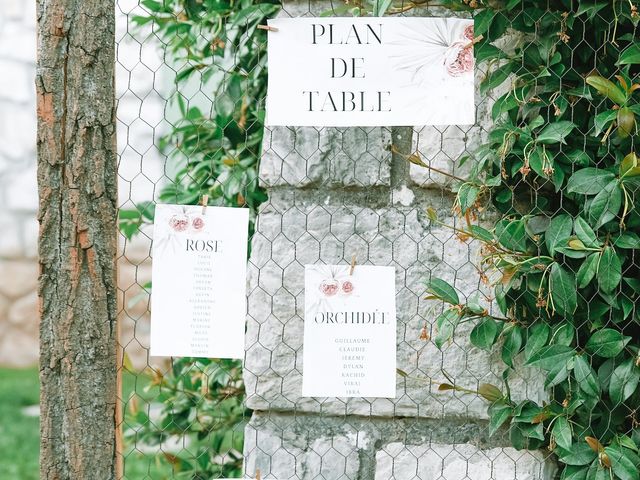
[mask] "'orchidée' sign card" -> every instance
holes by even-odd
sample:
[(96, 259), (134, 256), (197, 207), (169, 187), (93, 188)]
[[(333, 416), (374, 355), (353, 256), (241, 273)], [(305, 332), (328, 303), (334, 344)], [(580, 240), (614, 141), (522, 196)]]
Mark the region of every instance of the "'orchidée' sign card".
[(305, 304), (302, 395), (309, 397), (379, 397), (394, 398), (396, 393), (396, 332), (395, 271), (393, 267), (357, 266), (350, 275), (350, 266), (306, 265), (305, 270)]
[(409, 126), (432, 125), (466, 125), (475, 123), (473, 32), (473, 20), (455, 18), (383, 17), (327, 18), (286, 18), (269, 20), (268, 25), (278, 30), (268, 32), (268, 85), (266, 125), (271, 126)]
[(246, 267), (249, 211), (243, 208), (209, 207), (160, 204), (156, 206), (153, 235), (150, 352), (151, 356), (186, 356), (220, 358), (243, 358), (246, 308)]

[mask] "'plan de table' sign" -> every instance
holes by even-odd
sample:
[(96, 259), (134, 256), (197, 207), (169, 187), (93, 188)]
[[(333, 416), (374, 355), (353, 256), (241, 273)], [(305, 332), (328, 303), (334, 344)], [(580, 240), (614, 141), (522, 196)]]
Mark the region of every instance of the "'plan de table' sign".
[(268, 84), (266, 124), (272, 126), (393, 126), (471, 124), (475, 123), (474, 85), (473, 20), (446, 18), (369, 18), (307, 18), (270, 20), (268, 25), (279, 29), (268, 33)]
[(393, 267), (357, 266), (350, 276), (350, 266), (324, 265), (306, 265), (305, 270), (305, 304), (302, 395), (312, 397), (375, 397), (394, 398), (396, 393), (396, 332), (395, 271)]

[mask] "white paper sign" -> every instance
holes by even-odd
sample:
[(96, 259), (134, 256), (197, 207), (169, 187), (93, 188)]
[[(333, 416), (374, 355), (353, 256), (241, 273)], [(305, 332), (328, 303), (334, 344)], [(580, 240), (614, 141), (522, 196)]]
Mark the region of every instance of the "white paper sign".
[(155, 212), (153, 246), (150, 349), (151, 356), (187, 356), (221, 358), (243, 358), (246, 308), (246, 265), (249, 210), (240, 208), (207, 207), (204, 213), (201, 206), (157, 205)]
[(395, 296), (395, 271), (393, 267), (357, 266), (354, 270), (353, 275), (349, 275), (350, 266), (306, 265), (305, 270), (305, 305), (302, 395), (312, 397), (379, 397), (394, 398), (396, 393), (396, 319)]
[(267, 23), (279, 30), (268, 32), (268, 84), (266, 124), (270, 126), (377, 126), (462, 125), (475, 123), (473, 33), (473, 20), (453, 18), (376, 18), (372, 17), (348, 18), (317, 18), (273, 19)]

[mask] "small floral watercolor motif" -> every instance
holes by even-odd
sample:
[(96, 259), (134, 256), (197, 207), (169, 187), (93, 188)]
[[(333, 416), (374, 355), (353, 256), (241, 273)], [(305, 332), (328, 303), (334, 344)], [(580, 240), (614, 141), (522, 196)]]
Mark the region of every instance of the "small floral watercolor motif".
[(474, 64), (473, 48), (468, 43), (458, 42), (452, 46), (450, 54), (445, 62), (447, 73), (453, 77), (457, 77), (469, 72), (473, 72)]
[(331, 297), (337, 294), (340, 287), (340, 283), (334, 278), (327, 278), (320, 283), (319, 288), (320, 292), (326, 297)]
[[(427, 78), (435, 73), (432, 67), (437, 66), (450, 77), (458, 77), (468, 73), (473, 73), (474, 66), (473, 45), (474, 35), (473, 24), (466, 24), (458, 19), (439, 18), (441, 19), (431, 19), (434, 25), (429, 29), (414, 27), (406, 29), (395, 39), (390, 43), (405, 47), (390, 56), (396, 68), (408, 71), (416, 82), (419, 77)], [(413, 45), (410, 49), (405, 45)]]
[[(154, 228), (154, 241), (156, 245), (156, 253), (162, 254), (166, 252), (175, 252), (182, 247), (185, 234), (200, 234), (205, 231), (206, 223), (206, 218), (193, 210), (199, 207), (187, 206), (163, 205), (162, 208), (156, 211), (156, 221), (168, 226), (168, 228)], [(157, 213), (162, 210), (162, 214)]]
[(198, 232), (202, 230), (205, 226), (205, 222), (204, 218), (200, 216), (197, 216), (192, 219), (191, 225), (193, 230)]
[(169, 225), (172, 230), (179, 233), (188, 231), (189, 230), (197, 232), (201, 231), (204, 228), (205, 224), (204, 218), (200, 216), (194, 216), (192, 219), (187, 213), (180, 213), (172, 215), (169, 219)]
[(461, 41), (454, 43), (448, 56), (448, 61), (445, 60), (446, 70), (452, 76), (456, 77), (469, 72), (473, 72), (474, 66), (473, 46), (474, 34), (473, 25), (469, 25), (463, 30), (462, 34)]
[(353, 282), (350, 280), (344, 280), (341, 285), (341, 289), (342, 293), (346, 295), (349, 295), (353, 292), (354, 288)]
[(353, 278), (349, 273), (350, 269), (349, 265), (341, 266), (317, 265), (310, 267), (312, 285), (317, 285), (316, 293), (308, 292), (315, 297), (311, 309), (314, 315), (320, 309), (327, 311), (333, 311), (335, 300), (351, 296), (356, 289)]
[[(334, 297), (336, 294), (349, 295), (354, 291), (354, 285), (351, 276), (345, 279), (344, 276), (344, 272), (339, 272), (331, 271), (331, 276), (322, 280), (319, 286), (319, 289), (323, 296), (328, 297)], [(336, 276), (341, 277), (339, 280)]]
[(170, 217), (169, 221), (169, 225), (174, 231), (178, 232), (182, 232), (186, 231), (189, 227), (190, 221), (189, 216), (185, 213), (178, 213), (180, 214), (175, 214)]

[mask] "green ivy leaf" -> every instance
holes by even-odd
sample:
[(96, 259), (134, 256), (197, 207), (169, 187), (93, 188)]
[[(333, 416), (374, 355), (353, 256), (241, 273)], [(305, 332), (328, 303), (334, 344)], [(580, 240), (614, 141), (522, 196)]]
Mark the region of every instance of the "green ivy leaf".
[(476, 225), (472, 225), (469, 230), (474, 237), (484, 242), (490, 243), (496, 240), (494, 235), (488, 230), (482, 227)]
[(519, 352), (522, 346), (523, 339), (522, 330), (520, 326), (514, 324), (506, 328), (503, 333), (504, 341), (501, 352), (501, 357), (505, 364), (506, 364), (513, 369), (513, 359)]
[(611, 81), (600, 76), (593, 75), (586, 78), (586, 83), (593, 87), (602, 95), (608, 98), (618, 105), (622, 105), (626, 103), (627, 97), (624, 91), (618, 86)]
[(617, 180), (612, 180), (596, 195), (590, 205), (588, 213), (589, 217), (589, 222), (594, 225), (596, 229), (615, 218), (617, 216), (622, 204), (622, 193)]
[(526, 226), (523, 220), (519, 219), (508, 222), (499, 223), (496, 227), (496, 235), (500, 243), (507, 249), (523, 252), (527, 250), (527, 239)]
[(530, 358), (526, 363), (527, 364), (537, 366), (545, 370), (549, 371), (560, 365), (566, 364), (566, 361), (575, 356), (575, 350), (571, 347), (563, 345), (551, 345), (544, 347), (532, 354)]
[(583, 243), (586, 247), (591, 248), (595, 248), (599, 247), (599, 243), (596, 235), (594, 231), (588, 223), (581, 217), (576, 217), (574, 221), (574, 231), (576, 235)]
[(577, 281), (577, 285), (580, 289), (584, 288), (591, 282), (595, 275), (597, 270), (598, 262), (600, 255), (597, 253), (593, 253), (587, 257), (580, 267), (577, 273), (576, 277)]
[(595, 461), (597, 455), (595, 451), (591, 449), (586, 442), (579, 442), (573, 444), (570, 449), (567, 449), (562, 452), (558, 452), (559, 460), (563, 463), (569, 465), (581, 466), (590, 464), (594, 459)]
[(640, 64), (640, 43), (632, 43), (628, 48), (623, 51), (620, 55), (619, 61), (616, 63), (619, 65), (636, 64)]
[(529, 327), (527, 334), (527, 340), (524, 352), (525, 361), (530, 359), (533, 354), (545, 346), (548, 342), (551, 330), (548, 324), (543, 322), (539, 322)]
[(460, 315), (456, 309), (450, 309), (445, 311), (436, 318), (437, 333), (434, 339), (436, 346), (440, 349), (445, 342), (452, 338), (455, 329), (460, 320)]
[(576, 280), (574, 274), (565, 270), (559, 264), (554, 263), (551, 268), (549, 280), (549, 289), (553, 303), (554, 310), (561, 316), (572, 316), (577, 307), (577, 299)]
[(573, 174), (568, 180), (566, 188), (567, 192), (591, 195), (597, 194), (603, 190), (605, 186), (611, 182), (611, 180), (615, 178), (614, 174), (605, 170), (588, 167), (580, 170)]
[(631, 338), (632, 337), (624, 336), (619, 331), (609, 328), (605, 328), (596, 332), (590, 337), (585, 346), (586, 350), (591, 353), (606, 358), (611, 358), (617, 356), (624, 348)]
[(465, 183), (460, 186), (457, 195), (461, 212), (464, 215), (474, 204), (477, 198), (480, 191), (478, 187), (471, 183)]
[(493, 436), (498, 429), (513, 415), (513, 408), (509, 405), (502, 401), (499, 401), (492, 403), (488, 410), (489, 418), (489, 437)]
[(593, 135), (598, 136), (602, 131), (606, 129), (611, 122), (617, 117), (617, 110), (608, 110), (599, 114), (594, 117), (594, 130)]
[(495, 16), (495, 12), (491, 9), (485, 9), (477, 12), (474, 16), (474, 35), (477, 36), (484, 35), (487, 31), (491, 23)]
[(606, 293), (611, 293), (620, 283), (622, 276), (622, 268), (621, 263), (613, 247), (608, 246), (601, 252), (597, 270), (597, 276), (598, 284), (601, 290)]
[(565, 139), (577, 125), (569, 121), (558, 121), (550, 124), (541, 131), (537, 138), (537, 141), (544, 144), (565, 143)]
[(611, 480), (611, 470), (604, 466), (603, 467), (597, 459), (590, 466), (587, 473), (586, 480)]
[(572, 433), (570, 424), (566, 417), (561, 416), (556, 418), (553, 425), (552, 434), (558, 446), (563, 449), (568, 450), (572, 447)]
[(474, 46), (474, 52), (477, 65), (488, 59), (499, 59), (505, 57), (505, 53), (500, 49), (487, 41), (484, 41)]
[(609, 388), (609, 393), (611, 398), (615, 403), (620, 404), (627, 400), (636, 390), (640, 381), (640, 367), (636, 366), (634, 358), (630, 358), (614, 369), (611, 378)]
[[(495, 121), (504, 113), (519, 106), (519, 104), (515, 95), (513, 91), (509, 91), (495, 102), (492, 108), (492, 119)], [(477, 59), (478, 62), (481, 61)]]
[(433, 295), (447, 303), (454, 305), (460, 304), (458, 295), (455, 289), (447, 282), (437, 277), (433, 277), (427, 283), (427, 291)]
[(600, 392), (599, 384), (594, 371), (582, 355), (579, 355), (574, 358), (574, 374), (577, 384), (582, 391), (587, 395), (594, 398), (599, 398)]
[(495, 343), (498, 337), (498, 335), (501, 329), (501, 325), (497, 321), (490, 317), (485, 317), (474, 327), (470, 334), (470, 340), (473, 345), (484, 350), (489, 351)]
[(513, 63), (509, 62), (493, 71), (491, 71), (481, 84), (480, 87), (480, 94), (484, 95), (490, 90), (502, 84), (509, 76), (512, 72), (514, 67)]
[(561, 480), (585, 480), (588, 472), (588, 468), (584, 466), (566, 466), (563, 471), (561, 476)]
[(552, 219), (545, 233), (545, 242), (550, 256), (554, 255), (556, 246), (565, 246), (567, 241), (571, 234), (573, 226), (573, 220), (568, 214), (560, 214)]
[(640, 472), (638, 469), (638, 465), (628, 456), (628, 450), (618, 446), (613, 445), (606, 447), (604, 449), (611, 462), (611, 468), (614, 474), (621, 480), (640, 480)]
[(555, 328), (552, 336), (551, 343), (556, 344), (570, 346), (572, 342), (575, 335), (575, 331), (574, 326), (570, 323), (562, 323)]
[(636, 233), (630, 232), (625, 232), (620, 235), (614, 240), (614, 245), (619, 248), (626, 249), (640, 249), (640, 237)]
[(563, 382), (568, 378), (569, 372), (566, 362), (564, 363), (558, 364), (552, 367), (550, 371), (549, 371), (545, 380), (545, 388), (547, 389), (555, 386)]

